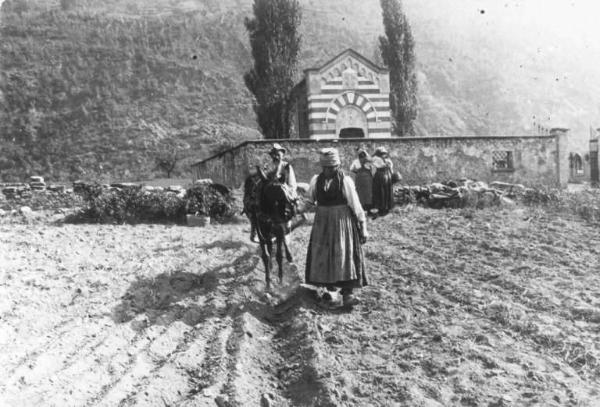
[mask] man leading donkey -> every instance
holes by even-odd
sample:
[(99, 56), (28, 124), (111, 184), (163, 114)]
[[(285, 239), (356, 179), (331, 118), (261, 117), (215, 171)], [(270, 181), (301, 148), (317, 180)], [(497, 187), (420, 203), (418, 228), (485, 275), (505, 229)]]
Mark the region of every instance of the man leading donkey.
[(291, 221), (296, 212), (297, 194), (296, 190), (297, 186), (293, 167), (284, 160), (286, 149), (275, 143), (269, 153), (273, 161), (272, 169), (265, 175), (259, 165), (250, 168), (250, 175), (246, 180), (244, 187), (244, 211), (248, 216), (251, 223), (251, 240), (253, 241), (256, 233), (260, 244), (265, 267), (267, 288), (270, 284), (270, 269), (273, 241), (275, 239), (277, 246), (276, 258), (279, 266), (279, 278), (282, 279), (282, 260), (284, 251), (288, 262), (293, 261), (289, 248), (289, 234), (292, 228)]

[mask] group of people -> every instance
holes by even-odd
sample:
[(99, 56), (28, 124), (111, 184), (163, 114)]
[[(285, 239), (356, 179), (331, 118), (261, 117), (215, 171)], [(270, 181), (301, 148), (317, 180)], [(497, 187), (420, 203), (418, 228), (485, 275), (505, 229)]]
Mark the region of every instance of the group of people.
[[(359, 301), (354, 295), (354, 289), (368, 284), (362, 247), (368, 237), (366, 215), (375, 209), (378, 215), (383, 215), (391, 209), (393, 204), (392, 188), (393, 166), (386, 149), (379, 147), (371, 158), (365, 150), (358, 151), (358, 158), (352, 165), (350, 169), (355, 175), (356, 182), (342, 171), (340, 154), (336, 148), (324, 148), (319, 153), (319, 161), (322, 169), (321, 173), (312, 177), (306, 197), (316, 208), (306, 259), (305, 283), (323, 288), (320, 300), (325, 302), (333, 301), (332, 292), (340, 289), (343, 306), (353, 306)], [(281, 183), (290, 191), (296, 191), (297, 185), (293, 168), (285, 159), (286, 149), (275, 143), (269, 153), (272, 159), (272, 167), (264, 177)], [(251, 222), (251, 239), (254, 240), (256, 232), (251, 215), (259, 209), (251, 206), (257, 201), (252, 197), (253, 187), (259, 182), (262, 169), (259, 165), (252, 165), (244, 186), (244, 209)]]
[(387, 214), (393, 208), (393, 184), (394, 180), (393, 163), (389, 157), (387, 150), (383, 147), (378, 147), (371, 158), (366, 150), (359, 150), (358, 157), (352, 164), (350, 169), (355, 175), (355, 180), (357, 192), (363, 209), (370, 213), (376, 210), (378, 216)]

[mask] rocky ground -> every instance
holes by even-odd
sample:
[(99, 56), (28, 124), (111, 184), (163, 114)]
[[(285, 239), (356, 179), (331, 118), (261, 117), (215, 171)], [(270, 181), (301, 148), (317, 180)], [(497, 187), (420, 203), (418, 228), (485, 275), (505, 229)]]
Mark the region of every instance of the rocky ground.
[(360, 293), (362, 301), (353, 311), (323, 309), (315, 303), (311, 289), (299, 285), (310, 227), (299, 227), (292, 238), (296, 265), (287, 265), (285, 281), (269, 297), (264, 294), (263, 271), (256, 245), (249, 242), (247, 224), (194, 228), (163, 225), (112, 226), (52, 224), (46, 219), (0, 221), (0, 376), (0, 405), (13, 406), (428, 406), (600, 406), (600, 230), (581, 221), (517, 207), (500, 209), (439, 211), (409, 207), (370, 223), (372, 238), (364, 247), (372, 284)]

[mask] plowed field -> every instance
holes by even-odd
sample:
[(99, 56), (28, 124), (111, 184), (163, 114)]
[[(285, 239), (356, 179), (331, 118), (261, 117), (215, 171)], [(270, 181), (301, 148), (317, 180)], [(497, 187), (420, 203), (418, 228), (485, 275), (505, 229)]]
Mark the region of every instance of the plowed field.
[(0, 405), (5, 406), (407, 406), (599, 406), (600, 398), (600, 230), (580, 221), (522, 209), (437, 211), (409, 207), (370, 223), (371, 240), (364, 247), (372, 285), (360, 291), (361, 303), (351, 311), (323, 309), (314, 301), (314, 290), (300, 285), (310, 226), (302, 226), (294, 232), (292, 249), (296, 263), (286, 266), (284, 282), (269, 296), (264, 293), (263, 270), (257, 245), (248, 242), (248, 225), (216, 225), (203, 228), (157, 225), (116, 226), (104, 225), (54, 225), (41, 221), (0, 223)]

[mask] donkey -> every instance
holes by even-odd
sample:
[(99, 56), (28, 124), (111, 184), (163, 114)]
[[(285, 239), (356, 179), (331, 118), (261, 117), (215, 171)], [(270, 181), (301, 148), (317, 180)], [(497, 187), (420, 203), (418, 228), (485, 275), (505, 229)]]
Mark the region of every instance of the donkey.
[(295, 202), (291, 199), (284, 186), (278, 181), (267, 178), (262, 170), (259, 171), (260, 179), (257, 185), (257, 190), (255, 195), (258, 202), (255, 204), (256, 212), (250, 216), (251, 222), (255, 222), (255, 227), (259, 241), (261, 252), (261, 256), (265, 267), (266, 289), (270, 290), (270, 277), (272, 265), (273, 245), (273, 238), (277, 247), (276, 255), (275, 255), (278, 266), (278, 273), (280, 284), (283, 278), (283, 255), (285, 251), (286, 260), (291, 263), (293, 260), (290, 250), (286, 241), (286, 235), (290, 233), (289, 221), (295, 216)]

